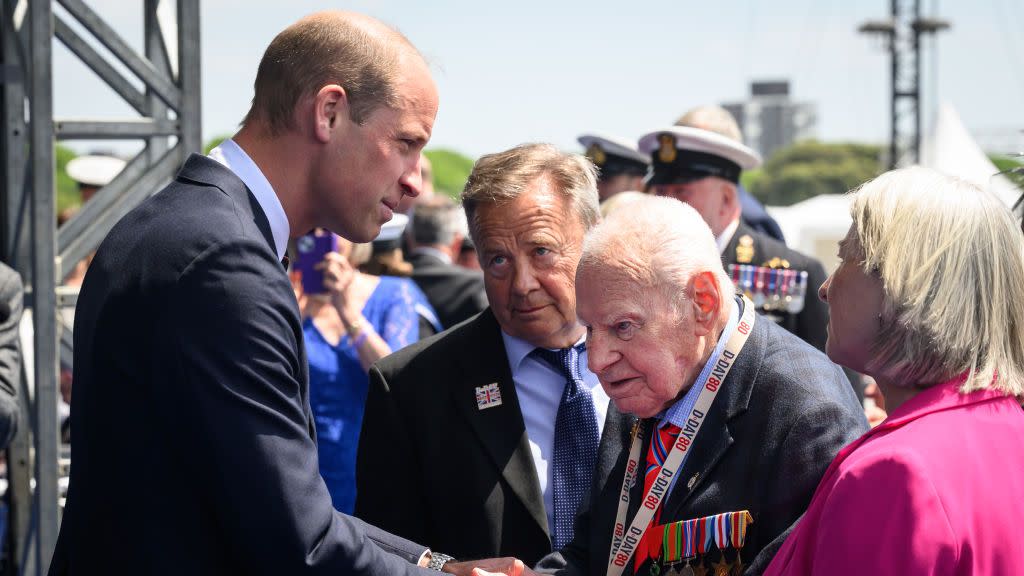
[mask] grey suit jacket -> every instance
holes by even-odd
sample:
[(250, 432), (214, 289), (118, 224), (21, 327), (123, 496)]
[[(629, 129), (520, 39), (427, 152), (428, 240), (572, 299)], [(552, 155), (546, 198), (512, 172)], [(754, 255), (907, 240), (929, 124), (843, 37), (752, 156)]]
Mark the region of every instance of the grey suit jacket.
[(83, 284), (75, 317), (75, 386), (72, 407), (74, 449), (68, 499), (50, 574), (341, 574), (376, 576), (431, 573), (411, 564), (424, 549), (335, 511), (319, 473), (300, 316), (290, 284), (273, 249), (269, 222), (240, 178), (210, 158), (193, 154), (170, 185), (135, 208), (115, 226), (99, 248)]
[[(431, 339), (416, 343), (384, 359), (371, 369), (369, 390), (357, 464), (356, 515), (387, 530), (463, 559), (514, 555), (531, 564), (552, 550), (542, 495), (520, 407), (499, 327), (489, 308), (474, 318)], [(602, 489), (628, 434), (633, 419), (610, 407), (605, 423), (593, 482)], [(481, 410), (476, 406), (475, 389), (496, 382), (501, 390), (502, 405)]]
[[(747, 509), (753, 516), (742, 555), (750, 574), (762, 572), (798, 518), (803, 514), (825, 470), (840, 449), (868, 429), (863, 412), (841, 370), (818, 351), (764, 317), (759, 315), (749, 338), (711, 408), (673, 488), (663, 504), (660, 524)], [(629, 447), (624, 444), (620, 459), (603, 489), (596, 489), (577, 515), (575, 537), (566, 547), (540, 561), (540, 572), (571, 575), (602, 575), (606, 573), (611, 538)], [(643, 481), (638, 481), (632, 491), (626, 526), (635, 515), (642, 497)], [(645, 461), (652, 426), (648, 426), (641, 462)], [(631, 561), (623, 574), (634, 573)]]

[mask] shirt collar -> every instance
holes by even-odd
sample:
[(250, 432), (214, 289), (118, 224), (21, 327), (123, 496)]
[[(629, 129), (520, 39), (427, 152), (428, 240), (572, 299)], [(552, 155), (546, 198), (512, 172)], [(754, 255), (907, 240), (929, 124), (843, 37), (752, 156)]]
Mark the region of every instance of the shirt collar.
[(737, 230), (740, 220), (739, 216), (730, 223), (716, 239), (716, 243), (720, 253), (723, 253)]
[(290, 233), (290, 225), (280, 200), (267, 179), (258, 166), (238, 144), (232, 139), (227, 139), (208, 153), (209, 157), (226, 167), (238, 176), (252, 193), (269, 221), (275, 250), (279, 259), (284, 258)]
[(453, 264), (452, 259), (445, 253), (429, 246), (420, 246), (412, 250), (412, 254), (425, 254), (433, 257), (447, 264)]
[[(682, 428), (686, 426), (686, 422), (690, 415), (690, 411), (695, 403), (702, 387), (693, 385), (684, 395), (665, 411), (658, 415), (660, 428), (670, 423)], [(742, 300), (737, 297), (732, 308), (729, 320), (716, 345), (715, 351), (709, 359), (705, 366), (704, 371), (709, 371), (711, 365), (718, 358), (739, 322), (740, 309)], [(703, 371), (696, 381), (702, 381)]]
[[(509, 335), (502, 330), (501, 333), (511, 369), (515, 373), (524, 359), (538, 347), (520, 338)], [(574, 344), (578, 345), (585, 342), (586, 338), (586, 333)]]

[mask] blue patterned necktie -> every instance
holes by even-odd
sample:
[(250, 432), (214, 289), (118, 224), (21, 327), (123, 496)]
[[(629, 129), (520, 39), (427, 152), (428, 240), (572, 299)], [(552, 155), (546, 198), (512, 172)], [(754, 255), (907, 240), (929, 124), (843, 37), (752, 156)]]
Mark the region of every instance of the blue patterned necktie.
[(589, 494), (600, 440), (596, 414), (591, 394), (584, 384), (578, 358), (584, 348), (582, 344), (575, 347), (552, 351), (538, 347), (534, 352), (537, 357), (543, 360), (565, 376), (566, 382), (556, 417), (552, 463), (552, 487), (554, 511), (554, 526), (552, 532), (552, 542), (555, 550), (560, 549), (572, 539), (574, 516), (581, 503)]

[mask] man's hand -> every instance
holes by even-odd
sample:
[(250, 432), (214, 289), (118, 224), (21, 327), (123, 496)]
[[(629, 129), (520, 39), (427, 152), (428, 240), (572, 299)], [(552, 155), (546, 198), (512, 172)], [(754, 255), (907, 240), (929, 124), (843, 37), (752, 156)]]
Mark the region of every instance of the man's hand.
[(522, 561), (515, 558), (506, 557), (502, 558), (485, 559), (461, 562), (450, 562), (445, 564), (441, 571), (459, 576), (528, 576), (536, 573), (526, 568)]

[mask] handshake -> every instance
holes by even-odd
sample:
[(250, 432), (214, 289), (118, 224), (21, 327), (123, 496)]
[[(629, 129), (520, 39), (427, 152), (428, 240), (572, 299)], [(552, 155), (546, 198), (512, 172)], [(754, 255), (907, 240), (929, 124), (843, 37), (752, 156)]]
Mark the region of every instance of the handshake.
[(460, 576), (533, 576), (537, 573), (526, 567), (522, 561), (515, 558), (506, 557), (500, 558), (485, 559), (460, 562), (447, 562), (442, 569), (443, 572)]

